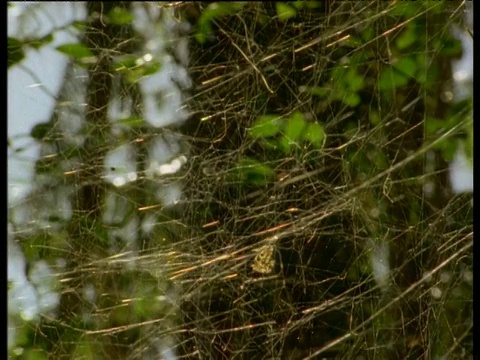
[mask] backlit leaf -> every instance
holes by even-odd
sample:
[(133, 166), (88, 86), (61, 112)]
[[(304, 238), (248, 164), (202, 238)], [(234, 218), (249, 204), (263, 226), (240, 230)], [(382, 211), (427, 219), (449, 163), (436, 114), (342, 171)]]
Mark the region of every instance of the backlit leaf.
[(250, 135), (257, 138), (261, 137), (264, 138), (276, 135), (280, 130), (280, 119), (278, 115), (265, 115), (260, 117), (259, 117), (250, 130)]
[(309, 141), (309, 142), (317, 148), (319, 148), (323, 147), (324, 142), (325, 138), (325, 133), (323, 127), (318, 123), (310, 123), (307, 127), (305, 134), (305, 140)]
[(378, 82), (378, 86), (379, 90), (389, 90), (397, 88), (405, 85), (408, 83), (409, 79), (407, 76), (401, 73), (390, 66), (384, 68), (381, 73)]
[(260, 185), (264, 185), (268, 183), (272, 179), (274, 172), (268, 165), (261, 163), (256, 160), (247, 158), (241, 160), (236, 168), (241, 178), (245, 182)]
[(291, 118), (286, 121), (285, 130), (285, 138), (286, 136), (289, 141), (295, 142), (299, 140), (301, 140), (301, 136), (304, 130), (305, 126), (305, 121), (302, 114), (301, 113), (297, 111), (291, 117)]
[(15, 38), (11, 37), (8, 37), (8, 58), (7, 62), (8, 64), (8, 68), (22, 61), (25, 56), (25, 54), (23, 48), (23, 43), (19, 40)]
[(276, 3), (276, 8), (277, 14), (279, 18), (281, 21), (285, 21), (295, 16), (296, 14), (296, 9), (286, 4), (279, 2)]
[(67, 43), (69, 44), (64, 44), (56, 48), (58, 51), (63, 53), (72, 58), (77, 59), (81, 59), (94, 56), (92, 52), (89, 48), (82, 44), (78, 43)]
[(132, 14), (128, 11), (127, 10), (120, 7), (115, 7), (109, 12), (108, 16), (112, 24), (121, 25), (129, 24), (133, 22), (134, 18)]
[(407, 76), (408, 77), (414, 77), (416, 73), (417, 67), (416, 63), (412, 58), (408, 57), (404, 57), (394, 64), (393, 63), (393, 67), (403, 74)]

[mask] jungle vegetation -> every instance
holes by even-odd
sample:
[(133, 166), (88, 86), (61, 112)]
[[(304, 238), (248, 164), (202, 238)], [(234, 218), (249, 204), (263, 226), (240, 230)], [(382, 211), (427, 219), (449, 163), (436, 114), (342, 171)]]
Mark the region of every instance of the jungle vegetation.
[[(56, 47), (71, 60), (51, 118), (35, 126), (29, 135), (43, 149), (35, 165), (35, 187), (23, 205), (9, 208), (9, 234), (25, 255), (30, 280), (40, 260), (51, 269), (50, 287), (59, 295), (58, 307), (27, 321), (12, 313), (17, 339), (9, 351), (11, 358), (38, 359), (467, 359), (473, 355), (472, 248), (473, 236), (472, 193), (454, 194), (449, 179), (449, 164), (460, 147), (471, 161), (473, 152), (472, 99), (454, 100), (452, 62), (462, 57), (463, 48), (453, 29), (466, 30), (464, 1), (311, 1), (307, 2), (174, 2), (170, 3), (86, 2), (86, 18), (65, 26), (79, 36), (77, 42)], [(148, 119), (144, 83), (173, 63), (185, 68), (190, 81), (174, 79), (169, 86), (183, 92), (182, 109), (189, 113), (179, 122), (160, 127)], [(59, 28), (44, 36), (8, 38), (9, 70), (21, 66), (27, 52), (50, 44)], [(126, 149), (136, 175), (124, 184), (109, 183), (105, 164), (112, 149)], [(152, 149), (156, 142), (167, 144), (171, 155), (160, 162)], [(160, 109), (173, 101), (166, 90), (155, 95)], [(182, 192), (172, 203), (158, 194), (179, 188)], [(130, 111), (112, 114), (111, 108), (117, 101)], [(188, 40), (188, 62), (183, 54), (181, 39)], [(137, 24), (140, 11), (151, 21)], [(177, 170), (158, 170), (168, 163)], [(169, 60), (154, 53), (160, 47)], [(70, 211), (58, 211), (62, 200)], [(27, 222), (18, 214), (28, 209)], [(67, 123), (74, 115), (78, 126)], [(72, 141), (72, 133), (83, 141)]]

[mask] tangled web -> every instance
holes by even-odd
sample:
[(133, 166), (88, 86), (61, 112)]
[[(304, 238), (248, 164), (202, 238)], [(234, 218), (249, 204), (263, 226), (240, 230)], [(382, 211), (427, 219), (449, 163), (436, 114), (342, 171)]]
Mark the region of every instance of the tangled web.
[[(148, 79), (158, 68), (129, 65), (129, 55), (150, 52), (148, 26), (134, 28), (126, 24), (101, 25), (101, 18), (89, 17), (83, 41), (98, 59), (94, 67), (70, 67), (76, 88), (85, 87), (86, 109), (80, 133), (85, 141), (67, 143), (59, 126), (61, 111), (57, 112), (57, 122), (43, 137), (43, 157), (37, 162), (38, 188), (29, 201), (46, 204), (63, 190), (72, 210), (70, 215), (49, 215), (49, 225), (28, 233), (14, 232), (16, 240), (37, 250), (26, 259), (44, 258), (55, 271), (60, 297), (58, 309), (46, 315), (29, 330), (35, 337), (34, 345), (54, 358), (163, 359), (303, 359), (326, 358), (357, 359), (461, 359), (472, 355), (472, 196), (452, 194), (447, 167), (452, 145), (468, 137), (469, 106), (449, 100), (452, 58), (459, 55), (450, 27), (461, 22), (463, 2), (342, 2), (328, 1), (296, 6), (283, 3), (200, 4), (180, 3), (145, 5), (157, 9), (164, 28), (181, 29), (179, 17), (187, 18), (195, 25), (184, 36), (190, 43), (190, 61), (187, 68), (192, 81), (178, 76), (154, 94), (160, 108), (171, 105), (168, 89), (184, 89), (184, 103), (191, 116), (180, 125), (161, 128), (148, 119)], [(118, 168), (107, 161), (113, 148), (123, 148), (122, 169), (131, 176), (119, 184), (108, 178)], [(173, 56), (159, 66), (185, 64), (177, 37), (165, 47)], [(54, 262), (59, 256), (66, 260), (61, 266)], [(97, 9), (96, 14), (108, 13), (107, 8)], [(113, 104), (120, 104), (114, 116)]]

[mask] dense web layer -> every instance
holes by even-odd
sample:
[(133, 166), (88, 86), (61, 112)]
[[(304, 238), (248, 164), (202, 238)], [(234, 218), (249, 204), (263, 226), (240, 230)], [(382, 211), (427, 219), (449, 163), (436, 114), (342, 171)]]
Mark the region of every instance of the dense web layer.
[[(36, 188), (23, 206), (31, 211), (26, 220), (18, 221), (20, 210), (12, 209), (12, 237), (22, 247), (28, 262), (45, 261), (53, 271), (54, 286), (60, 297), (58, 307), (17, 329), (28, 339), (16, 347), (36, 349), (49, 358), (150, 359), (312, 359), (316, 358), (375, 359), (465, 358), (472, 355), (472, 195), (453, 195), (448, 182), (448, 163), (458, 143), (468, 142), (471, 132), (471, 101), (456, 102), (450, 97), (452, 84), (451, 61), (462, 53), (450, 27), (463, 25), (464, 2), (343, 2), (327, 1), (307, 3), (140, 4), (90, 3), (87, 18), (80, 27), (79, 37), (91, 54), (72, 59), (51, 120), (31, 133), (42, 145), (41, 157), (36, 164)], [(187, 38), (190, 46), (189, 61), (185, 53)]]

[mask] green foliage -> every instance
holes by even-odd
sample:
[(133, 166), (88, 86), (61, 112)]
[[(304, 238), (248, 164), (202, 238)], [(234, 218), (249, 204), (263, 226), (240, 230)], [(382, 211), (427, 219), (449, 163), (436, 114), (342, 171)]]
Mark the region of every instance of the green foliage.
[(270, 166), (251, 158), (244, 158), (240, 160), (235, 169), (238, 175), (241, 182), (243, 183), (257, 185), (265, 185), (269, 183), (273, 178), (274, 173)]
[(284, 22), (296, 16), (297, 16), (298, 10), (305, 9), (303, 8), (312, 9), (317, 8), (322, 5), (317, 1), (296, 1), (294, 2), (276, 2), (275, 5), (277, 15), (280, 21)]
[(250, 130), (250, 135), (256, 138), (265, 138), (277, 135), (281, 129), (283, 123), (282, 119), (278, 116), (274, 115), (265, 115), (258, 118), (255, 122)]
[(23, 41), (28, 44), (28, 46), (33, 48), (37, 50), (41, 48), (41, 47), (50, 43), (53, 41), (54, 37), (52, 33), (50, 33), (41, 38), (31, 39), (26, 40), (28, 41)]
[(413, 25), (416, 23), (409, 23), (402, 32), (401, 35), (397, 37), (395, 43), (396, 47), (400, 50), (403, 50), (414, 44), (417, 40), (418, 33), (417, 28), (417, 27)]
[(109, 12), (108, 17), (111, 23), (117, 25), (127, 25), (132, 23), (134, 19), (134, 18), (130, 11), (127, 10), (121, 7), (116, 6), (118, 7), (115, 7)]
[(207, 8), (203, 10), (198, 21), (196, 34), (195, 35), (196, 40), (201, 44), (204, 44), (210, 37), (212, 33), (212, 23), (217, 19), (230, 15), (234, 14), (241, 9), (247, 4), (243, 2), (215, 2), (208, 5)]
[(302, 114), (297, 111), (288, 119), (286, 120), (284, 128), (283, 135), (279, 141), (280, 146), (286, 154), (290, 153), (292, 146), (293, 145), (298, 147), (301, 141), (303, 141), (303, 135), (306, 124)]
[[(201, 123), (192, 133), (193, 171), (181, 180), (190, 181), (192, 201), (175, 216), (169, 216), (144, 174), (144, 153), (138, 153), (139, 181), (117, 191), (112, 220), (105, 224), (105, 205), (96, 188), (111, 190), (99, 170), (106, 150), (125, 142), (144, 146), (129, 134), (112, 138), (107, 124), (96, 118), (83, 128), (91, 150), (65, 143), (54, 119), (34, 126), (30, 135), (45, 146), (47, 155), (36, 162), (36, 175), (41, 179), (61, 179), (58, 184), (71, 186), (73, 217), (67, 220), (55, 212), (48, 219), (52, 227), (24, 235), (18, 230), (27, 261), (68, 259), (69, 264), (54, 274), (62, 283), (60, 293), (67, 305), (56, 321), (43, 320), (18, 329), (17, 345), (24, 348), (22, 359), (54, 358), (139, 357), (154, 334), (168, 335), (181, 328), (188, 338), (179, 347), (179, 356), (195, 351), (207, 358), (219, 358), (208, 351), (214, 347), (249, 358), (249, 354), (239, 352), (250, 347), (249, 341), (279, 340), (258, 326), (253, 334), (249, 326), (271, 321), (286, 331), (274, 335), (310, 351), (303, 354), (271, 353), (263, 358), (314, 357), (308, 339), (315, 331), (314, 347), (341, 341), (344, 334), (355, 333), (354, 340), (334, 348), (336, 358), (354, 359), (361, 351), (363, 357), (404, 358), (418, 332), (401, 324), (424, 323), (426, 352), (441, 356), (458, 345), (469, 313), (471, 289), (457, 283), (443, 290), (447, 301), (433, 299), (417, 275), (449, 266), (444, 260), (459, 253), (453, 272), (469, 257), (457, 252), (471, 228), (467, 215), (460, 220), (454, 218), (465, 205), (449, 200), (429, 199), (423, 192), (424, 179), (447, 173), (445, 168), (427, 171), (421, 149), (461, 123), (465, 126), (432, 148), (445, 160), (451, 160), (460, 142), (471, 160), (473, 156), (472, 101), (441, 105), (449, 110), (441, 113), (437, 94), (446, 77), (438, 57), (458, 57), (461, 53), (461, 43), (452, 37), (446, 25), (431, 16), (443, 17), (447, 2), (420, 2), (398, 1), (384, 7), (383, 3), (335, 2), (328, 11), (310, 10), (327, 6), (322, 2), (242, 3), (209, 3), (199, 16), (194, 35), (200, 44), (205, 44), (217, 28), (230, 36), (208, 46), (198, 46), (192, 74), (215, 74), (219, 66), (239, 68), (231, 78), (227, 74), (210, 89), (207, 81), (192, 97), (202, 113), (225, 115), (226, 128), (212, 121)], [(161, 60), (124, 50), (118, 42), (112, 41), (113, 60), (108, 74), (121, 81), (122, 96), (135, 98), (138, 81), (160, 70)], [(283, 235), (267, 245), (280, 269), (267, 278), (250, 276), (251, 248), (262, 242), (263, 232)], [(112, 6), (99, 30), (91, 22), (80, 21), (71, 25), (88, 36), (95, 31), (116, 40), (120, 33), (109, 33), (109, 23), (131, 31), (133, 14), (122, 6)], [(383, 238), (391, 249), (390, 282), (385, 292), (374, 283), (370, 243)], [(40, 40), (8, 38), (8, 68), (22, 61), (28, 48), (36, 49), (53, 39), (51, 34)], [(81, 44), (65, 44), (56, 49), (77, 64), (87, 65), (96, 60), (97, 50)], [(160, 131), (151, 132), (140, 111), (115, 121), (147, 141)], [(140, 238), (134, 250), (119, 242), (112, 246), (115, 231), (133, 231)], [(170, 281), (175, 282), (175, 295), (181, 300), (173, 307), (163, 298)], [(92, 303), (80, 297), (92, 278), (98, 298)], [(134, 223), (134, 231), (122, 226), (151, 217), (150, 226)], [(167, 319), (174, 311), (185, 323), (171, 325)], [(335, 322), (324, 315), (339, 307)], [(76, 164), (72, 176), (64, 174), (69, 163)], [(275, 92), (274, 97), (266, 93), (263, 78)], [(89, 86), (87, 96), (103, 92)], [(431, 322), (431, 310), (443, 321)], [(102, 337), (86, 334), (86, 330), (102, 333)], [(109, 107), (100, 98), (98, 110)], [(58, 350), (60, 354), (37, 350), (41, 348)], [(87, 69), (90, 76), (99, 70), (93, 66)], [(303, 311), (306, 316), (297, 322), (295, 316)], [(336, 41), (343, 35), (351, 36), (344, 41)], [(256, 296), (266, 290), (269, 296)], [(337, 332), (329, 334), (332, 324)]]
[(84, 31), (87, 30), (88, 26), (87, 26), (86, 22), (82, 21), (75, 21), (71, 23), (72, 28), (80, 31)]
[(317, 122), (309, 122), (305, 120), (303, 114), (297, 111), (287, 118), (282, 118), (276, 115), (265, 115), (258, 118), (250, 130), (250, 135), (254, 138), (259, 139), (264, 146), (271, 149), (275, 149), (279, 148), (285, 154), (290, 154), (293, 149), (302, 147), (305, 143), (319, 149), (323, 147), (325, 137), (325, 133), (322, 126)]
[(384, 91), (394, 89), (403, 86), (407, 84), (409, 80), (409, 78), (397, 71), (391, 66), (387, 66), (382, 72), (379, 77), (378, 86), (379, 90)]
[[(143, 77), (148, 76), (160, 71), (161, 67), (161, 63), (155, 59), (150, 59), (149, 56), (151, 55), (145, 55), (139, 58), (139, 57), (131, 55), (126, 55), (121, 57), (114, 62), (114, 70), (124, 75), (126, 80), (130, 83), (133, 84), (139, 81)], [(148, 61), (144, 60), (147, 56)]]
[(318, 97), (327, 104), (329, 104), (334, 101), (339, 101), (348, 106), (353, 108), (359, 106), (361, 99), (359, 93), (365, 86), (365, 79), (359, 72), (359, 68), (356, 64), (356, 62), (362, 62), (361, 58), (352, 61), (352, 59), (345, 58), (343, 59), (344, 65), (334, 67), (331, 71), (330, 81), (323, 86), (306, 86), (302, 87), (302, 92), (307, 92)]
[(326, 135), (324, 130), (322, 126), (317, 122), (313, 123), (309, 123), (305, 132), (305, 140), (306, 140), (312, 144), (315, 148), (320, 149), (324, 146), (324, 142), (326, 138)]
[(439, 53), (447, 57), (456, 58), (462, 55), (463, 47), (462, 43), (459, 39), (453, 38), (452, 34), (446, 32), (443, 36), (435, 40), (433, 44), (434, 47), (439, 50)]
[(447, 1), (424, 1), (426, 2), (422, 2), (421, 4), (425, 9), (427, 11), (434, 14), (440, 14), (445, 10), (446, 2)]
[(132, 117), (123, 118), (115, 121), (119, 124), (123, 125), (129, 128), (139, 128), (143, 127), (147, 125), (147, 123), (144, 119), (144, 118), (136, 116), (130, 116)]
[(119, 58), (114, 62), (114, 67), (115, 71), (124, 71), (128, 69), (133, 69), (137, 67), (138, 67), (138, 62), (139, 60), (137, 56), (131, 55), (126, 55)]
[(277, 13), (278, 16), (281, 21), (285, 21), (295, 16), (297, 12), (295, 8), (291, 6), (281, 2), (278, 2), (274, 5), (276, 5), (276, 9)]
[(396, 3), (394, 7), (390, 10), (390, 15), (395, 16), (402, 18), (408, 19), (412, 18), (417, 14), (419, 10), (419, 6), (413, 2), (407, 1), (403, 1)]
[(48, 354), (45, 350), (41, 349), (27, 349), (22, 355), (22, 360), (46, 360), (49, 358)]
[(335, 90), (340, 94), (336, 97), (341, 97), (345, 93), (349, 92), (356, 93), (364, 87), (364, 77), (358, 73), (358, 68), (354, 65), (347, 64), (344, 66), (340, 66), (334, 68), (331, 75), (333, 84), (335, 85)]
[(379, 90), (384, 91), (395, 89), (407, 85), (410, 80), (415, 78), (415, 75), (417, 71), (416, 63), (414, 59), (410, 57), (403, 57), (391, 65), (386, 65), (380, 74), (378, 82), (378, 86)]
[(32, 138), (33, 138), (39, 141), (43, 141), (47, 140), (49, 134), (50, 136), (51, 134), (54, 126), (54, 122), (48, 121), (50, 122), (40, 123), (35, 125), (32, 129), (30, 134)]
[(81, 64), (87, 64), (96, 63), (97, 59), (89, 48), (83, 44), (79, 43), (67, 43), (56, 47), (57, 51), (61, 52)]
[(432, 116), (427, 116), (425, 120), (425, 131), (427, 135), (427, 140), (432, 141), (438, 139), (441, 135), (450, 130), (458, 124), (463, 121), (465, 124), (462, 130), (462, 138), (453, 141), (450, 139), (446, 139), (435, 144), (434, 149), (438, 150), (442, 156), (447, 161), (452, 161), (460, 143), (462, 148), (466, 153), (467, 157), (471, 162), (473, 151), (473, 120), (471, 115), (472, 113), (472, 100), (468, 99), (457, 103), (452, 106), (445, 119), (439, 119)]
[[(289, 117), (285, 118), (275, 115), (264, 115), (259, 117), (254, 123), (249, 132), (250, 136), (258, 140), (267, 149), (275, 151), (280, 148), (282, 155), (290, 155), (294, 149), (300, 149), (305, 145), (310, 145), (317, 149), (321, 149), (324, 145), (326, 136), (323, 127), (317, 122), (307, 122), (301, 112), (296, 111)], [(274, 171), (266, 164), (250, 158), (246, 158), (241, 160), (236, 169), (241, 175), (242, 182), (260, 185), (266, 185), (273, 176)]]
[(50, 33), (45, 36), (41, 38), (29, 38), (22, 40), (12, 37), (8, 37), (8, 68), (15, 65), (23, 60), (25, 56), (25, 49), (30, 47), (36, 50), (49, 43), (53, 40), (53, 35), (54, 34)]
[(418, 55), (416, 63), (419, 70), (417, 75), (415, 79), (419, 84), (423, 86), (427, 89), (431, 90), (433, 85), (438, 81), (439, 76), (441, 76), (438, 66), (439, 65), (434, 63), (429, 65), (429, 58), (424, 56)]

